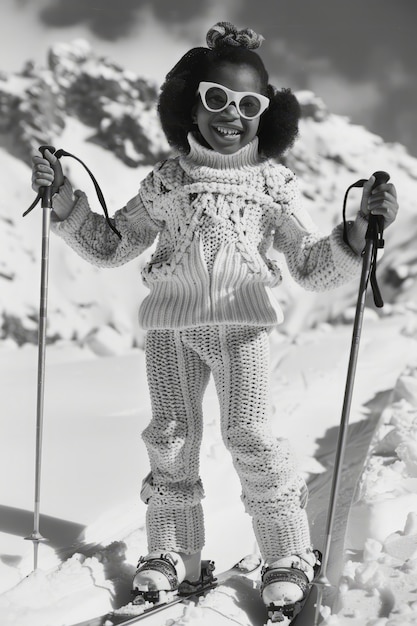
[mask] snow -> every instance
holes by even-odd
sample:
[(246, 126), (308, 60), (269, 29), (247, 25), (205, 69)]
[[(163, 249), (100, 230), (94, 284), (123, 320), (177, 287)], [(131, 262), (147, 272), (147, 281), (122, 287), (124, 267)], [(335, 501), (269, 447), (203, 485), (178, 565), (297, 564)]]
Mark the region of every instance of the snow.
[[(37, 349), (30, 341), (36, 335), (40, 260), (40, 217), (38, 209), (23, 220), (20, 216), (33, 200), (29, 167), (1, 146), (0, 184), (4, 192), (0, 201), (0, 251), (1, 309), (9, 330), (0, 341), (1, 403), (0, 476), (0, 623), (4, 626), (70, 626), (129, 601), (129, 586), (139, 555), (146, 553), (145, 508), (139, 497), (141, 481), (150, 469), (141, 435), (150, 418), (151, 408), (146, 383), (142, 333), (137, 324), (137, 308), (145, 292), (139, 277), (145, 257), (117, 270), (98, 270), (87, 265), (55, 237), (51, 237), (48, 336), (56, 340), (47, 347), (45, 414), (42, 464), (41, 533), (49, 540), (39, 546), (39, 569), (33, 573), (33, 545), (24, 539), (33, 530)], [(366, 308), (350, 418), (349, 439), (338, 512), (341, 522), (333, 546), (329, 579), (340, 590), (332, 610), (323, 607), (323, 623), (329, 626), (408, 626), (417, 622), (417, 350), (415, 211), (417, 163), (401, 146), (384, 144), (380, 138), (329, 113), (306, 92), (302, 104), (317, 106), (318, 117), (302, 120), (301, 138), (287, 161), (300, 176), (305, 202), (319, 226), (327, 231), (339, 219), (343, 193), (349, 184), (382, 168), (390, 172), (400, 195), (401, 212), (397, 222), (386, 234), (386, 250), (379, 269), (387, 302), (378, 314), (371, 304)], [(309, 514), (315, 546), (321, 549), (349, 355), (357, 282), (330, 294), (302, 293), (285, 272), (284, 285), (276, 291), (286, 311), (286, 323), (271, 334), (271, 373), (274, 434), (290, 439), (310, 488)], [(205, 430), (200, 464), (207, 497), (204, 502), (207, 532), (204, 556), (215, 560), (218, 572), (256, 549), (250, 519), (243, 510), (238, 479), (221, 440), (217, 396), (211, 383), (204, 402)], [(80, 156), (93, 170), (102, 187), (111, 214), (136, 191), (149, 167), (130, 168), (91, 139), (91, 129), (69, 115), (55, 145)], [(260, 626), (264, 619), (258, 592), (248, 580), (209, 593), (196, 607), (178, 607), (169, 624), (239, 624)], [(86, 190), (96, 210), (100, 210), (89, 178), (76, 162), (69, 159), (62, 164), (75, 185)], [(9, 82), (9, 90), (22, 91), (19, 80)], [(79, 42), (78, 55), (88, 53)]]
[[(2, 403), (5, 435), (0, 443), (1, 472), (4, 477), (13, 467), (13, 480), (2, 485), (2, 509), (14, 518), (14, 527), (0, 534), (1, 571), (0, 622), (6, 626), (70, 624), (104, 612), (125, 597), (138, 557), (147, 549), (144, 528), (144, 506), (139, 499), (140, 482), (149, 469), (140, 433), (150, 417), (150, 406), (146, 388), (143, 351), (137, 348), (116, 356), (98, 357), (88, 346), (80, 347), (71, 342), (63, 342), (49, 347), (43, 463), (42, 513), (46, 516), (41, 530), (52, 542), (40, 545), (39, 570), (32, 574), (32, 544), (21, 539), (31, 531), (36, 375), (36, 348), (28, 345), (19, 349), (4, 346), (0, 353), (0, 365), (4, 387)], [(351, 512), (347, 547), (359, 554), (369, 540), (380, 543), (382, 552), (370, 553), (369, 547), (364, 562), (347, 562), (346, 585), (351, 585), (343, 597), (362, 590), (361, 603), (366, 601), (369, 588), (378, 582), (391, 563), (403, 565), (402, 578), (407, 581), (415, 570), (404, 555), (417, 551), (416, 523), (411, 515), (417, 510), (417, 490), (411, 434), (416, 432), (417, 369), (411, 366), (416, 353), (415, 341), (400, 333), (404, 318), (395, 316), (366, 326), (351, 417), (352, 424), (367, 419), (366, 404), (379, 393), (392, 389), (393, 402), (385, 407), (362, 479), (360, 496)], [(306, 476), (324, 471), (315, 456), (321, 440), (321, 458), (335, 453), (329, 431), (338, 423), (350, 335), (350, 326), (327, 327), (298, 334), (296, 342), (277, 332), (272, 335), (273, 356), (271, 366), (273, 375), (274, 431), (290, 439)], [(241, 505), (239, 484), (220, 438), (216, 392), (210, 385), (205, 400), (205, 430), (202, 459), (202, 473), (206, 491), (207, 557), (215, 559), (219, 571), (255, 548), (250, 522)], [(212, 593), (198, 608), (190, 623), (206, 624), (205, 603), (240, 623), (234, 601), (225, 601)], [(380, 452), (393, 455), (390, 465), (374, 463)], [(340, 616), (329, 624), (349, 624)], [(413, 595), (404, 582), (407, 598)], [(120, 592), (120, 579), (126, 584)], [(320, 514), (312, 508), (312, 517)], [(24, 380), (25, 394), (20, 392)]]

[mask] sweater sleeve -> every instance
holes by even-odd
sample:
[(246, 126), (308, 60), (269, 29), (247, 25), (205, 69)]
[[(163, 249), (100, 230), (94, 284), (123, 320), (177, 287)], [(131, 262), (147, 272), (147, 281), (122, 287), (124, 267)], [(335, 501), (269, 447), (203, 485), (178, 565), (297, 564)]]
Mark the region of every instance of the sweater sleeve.
[(127, 202), (126, 206), (116, 212), (112, 220), (115, 226), (121, 235), (121, 239), (109, 227), (103, 215), (93, 212), (90, 208), (88, 198), (84, 192), (77, 190), (73, 192), (70, 183), (66, 180), (63, 186), (53, 199), (53, 208), (64, 207), (70, 215), (61, 221), (54, 218), (51, 223), (51, 229), (64, 240), (76, 253), (89, 262), (99, 267), (115, 267), (125, 264), (138, 256), (153, 243), (163, 224), (151, 217), (152, 206), (155, 193), (155, 187), (153, 183), (153, 171), (143, 181), (137, 195)]
[(337, 225), (328, 236), (320, 232), (302, 205), (301, 196), (297, 180), (294, 174), (288, 168), (282, 168), (280, 174), (282, 178), (279, 183), (276, 176), (272, 178), (274, 184), (271, 192), (281, 209), (278, 213), (274, 239), (274, 248), (284, 254), (290, 273), (296, 282), (308, 291), (324, 291), (338, 287), (357, 276), (361, 266), (361, 257), (354, 252), (343, 240), (343, 224)]

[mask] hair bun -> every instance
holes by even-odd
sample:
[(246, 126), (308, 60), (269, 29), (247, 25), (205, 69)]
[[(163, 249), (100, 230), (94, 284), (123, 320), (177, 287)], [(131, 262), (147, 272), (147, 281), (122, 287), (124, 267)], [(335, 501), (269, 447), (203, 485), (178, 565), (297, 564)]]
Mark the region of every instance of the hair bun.
[(242, 47), (250, 49), (255, 49), (259, 48), (264, 40), (264, 38), (251, 29), (245, 29), (239, 30), (234, 25), (229, 22), (218, 22), (207, 32), (206, 40), (207, 44), (210, 49), (220, 49), (228, 46), (237, 47)]

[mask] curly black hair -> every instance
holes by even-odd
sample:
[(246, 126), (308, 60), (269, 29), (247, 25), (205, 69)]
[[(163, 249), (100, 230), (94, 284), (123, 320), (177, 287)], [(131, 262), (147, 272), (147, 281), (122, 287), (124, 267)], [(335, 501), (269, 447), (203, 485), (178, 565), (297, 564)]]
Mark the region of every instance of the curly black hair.
[[(209, 30), (207, 37), (208, 47), (197, 47), (190, 50), (185, 54), (167, 75), (161, 90), (158, 105), (158, 111), (162, 127), (170, 145), (182, 153), (187, 153), (190, 148), (187, 138), (188, 133), (196, 130), (192, 120), (198, 86), (201, 81), (205, 80), (212, 68), (227, 63), (250, 66), (258, 72), (261, 82), (261, 92), (270, 99), (269, 107), (261, 116), (258, 133), (259, 143), (259, 153), (266, 158), (278, 158), (293, 144), (298, 134), (298, 124), (300, 117), (300, 105), (289, 88), (277, 89), (269, 84), (269, 77), (262, 60), (252, 49), (259, 46), (262, 38), (251, 30), (239, 31), (230, 23), (219, 23)], [(218, 35), (221, 26), (222, 36)]]

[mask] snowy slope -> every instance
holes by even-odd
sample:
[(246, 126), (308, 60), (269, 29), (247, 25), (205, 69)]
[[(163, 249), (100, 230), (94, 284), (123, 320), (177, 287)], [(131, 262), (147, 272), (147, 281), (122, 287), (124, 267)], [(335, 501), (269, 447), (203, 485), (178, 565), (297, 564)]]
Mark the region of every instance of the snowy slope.
[[(0, 599), (0, 619), (4, 626), (24, 625), (70, 624), (106, 611), (115, 603), (127, 602), (130, 580), (138, 557), (145, 550), (144, 507), (138, 497), (140, 480), (148, 470), (147, 461), (139, 434), (149, 418), (149, 405), (145, 392), (142, 350), (104, 360), (71, 345), (63, 344), (50, 348), (44, 454), (42, 512), (47, 516), (41, 528), (52, 543), (41, 546), (39, 571), (32, 575), (32, 546), (21, 539), (31, 531), (33, 423), (32, 401), (35, 391), (36, 349), (4, 349), (1, 353), (1, 367), (7, 391), (3, 399), (8, 437), (2, 440), (1, 456), (3, 476), (9, 467), (20, 468), (13, 481), (2, 488), (2, 501), (13, 509), (18, 527), (0, 535), (1, 552), (4, 556), (0, 578), (4, 591)], [(294, 342), (277, 333), (273, 338), (274, 431), (290, 438), (296, 450), (302, 471), (312, 477), (325, 471), (334, 451), (334, 428), (338, 422), (350, 336), (349, 327), (328, 327), (300, 334)], [(218, 423), (218, 409), (214, 389), (210, 386), (205, 401), (205, 432), (202, 457), (202, 473), (207, 496), (205, 502), (207, 533), (206, 556), (215, 559), (218, 568), (222, 569), (255, 547), (249, 518), (243, 511), (237, 479), (221, 440)], [(373, 398), (395, 387), (397, 378), (416, 354), (416, 344), (404, 331), (404, 317), (400, 316), (367, 324), (351, 420), (353, 425), (377, 416), (368, 408)], [(247, 601), (248, 589), (237, 586), (227, 590), (232, 599), (212, 595), (205, 602), (220, 603), (224, 612), (242, 623), (259, 624), (253, 604)], [(309, 508), (316, 545), (322, 541), (323, 504), (312, 489)], [(398, 507), (398, 516), (391, 526), (386, 521), (381, 532), (388, 534), (402, 529), (410, 512), (409, 500), (404, 499)], [(212, 613), (201, 610), (192, 619), (207, 620)], [(24, 397), (17, 394), (23, 375), (26, 381)], [(81, 556), (64, 558), (74, 550)], [(70, 397), (72, 401), (62, 402), (62, 397)], [(362, 518), (356, 533), (364, 526)], [(383, 356), (389, 351), (390, 363)], [(21, 432), (29, 433), (22, 441)]]

